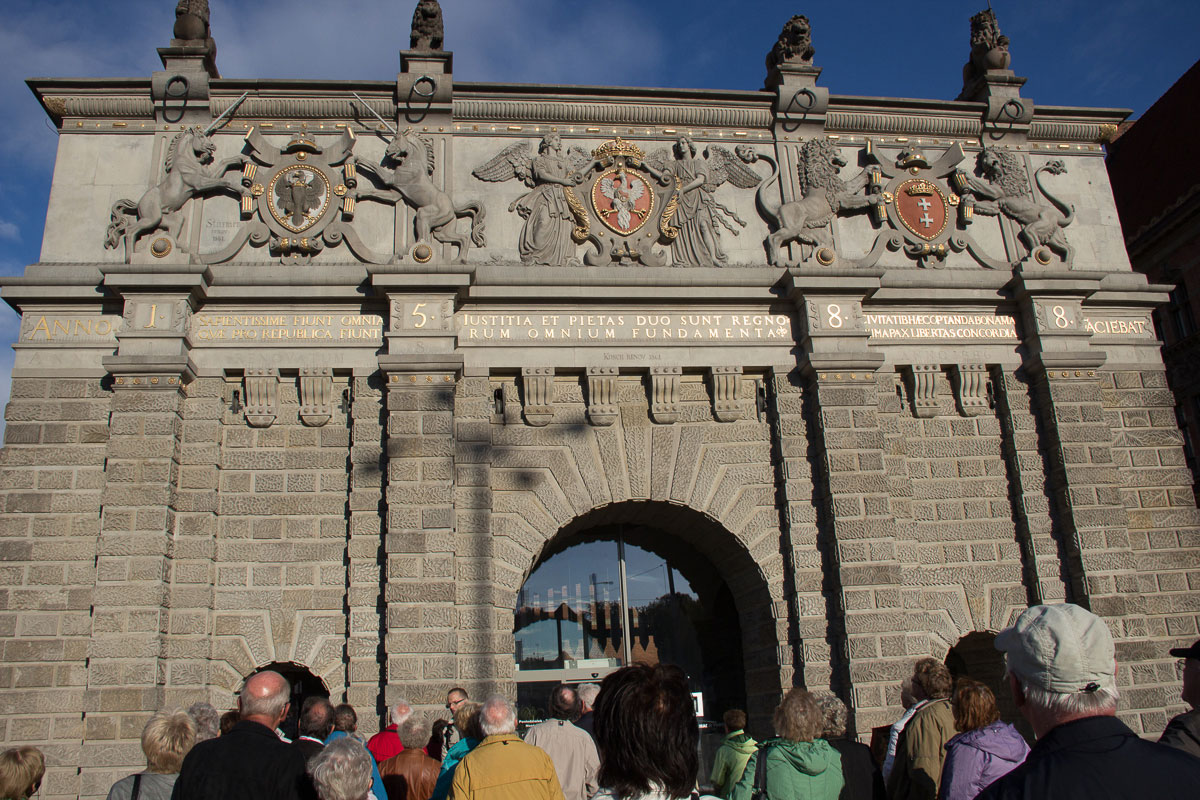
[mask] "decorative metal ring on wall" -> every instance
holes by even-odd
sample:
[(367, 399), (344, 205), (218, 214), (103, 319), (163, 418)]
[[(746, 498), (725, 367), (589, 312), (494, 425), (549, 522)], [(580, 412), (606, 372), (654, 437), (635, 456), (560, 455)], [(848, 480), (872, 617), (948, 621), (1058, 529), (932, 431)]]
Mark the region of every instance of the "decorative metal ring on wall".
[[(184, 75), (173, 75), (168, 79), (164, 88), (164, 96), (162, 102), (162, 112), (163, 120), (168, 123), (178, 123), (183, 119), (188, 103), (188, 97), (190, 89), (190, 82)], [(176, 112), (167, 106), (167, 99), (182, 99)], [(173, 113), (177, 114), (174, 118), (170, 118)], [(182, 88), (176, 89), (177, 86)]]
[[(432, 100), (437, 90), (437, 81), (429, 75), (422, 75), (416, 79), (410, 88), (409, 95), (405, 104), (405, 119), (410, 124), (415, 124), (422, 121), (432, 106)], [(424, 103), (424, 109), (414, 109), (414, 98), (420, 98)], [(427, 87), (426, 91), (419, 87)]]
[[(799, 115), (803, 118), (817, 105), (817, 98), (814, 92), (808, 88), (801, 88), (796, 90), (787, 104), (782, 111), (785, 114), (797, 113), (792, 109), (797, 106)], [(783, 129), (787, 132), (794, 132), (801, 124), (799, 121), (795, 122), (788, 121), (783, 124)], [(808, 102), (799, 103), (797, 99), (803, 96)]]

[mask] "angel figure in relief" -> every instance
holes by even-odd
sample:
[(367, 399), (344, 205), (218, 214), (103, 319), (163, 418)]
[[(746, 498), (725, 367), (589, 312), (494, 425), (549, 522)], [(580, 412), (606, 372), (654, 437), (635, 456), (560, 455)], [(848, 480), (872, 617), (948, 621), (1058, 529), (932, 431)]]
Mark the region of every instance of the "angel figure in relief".
[(689, 136), (680, 136), (674, 146), (673, 153), (664, 148), (655, 151), (645, 160), (648, 168), (675, 175), (678, 208), (671, 223), (680, 231), (671, 244), (673, 265), (678, 266), (709, 266), (726, 264), (729, 258), (720, 246), (720, 225), (736, 236), (741, 232), (732, 223), (744, 228), (746, 223), (733, 211), (715, 200), (714, 191), (726, 181), (739, 188), (752, 188), (758, 185), (758, 176), (742, 164), (731, 151), (717, 145), (709, 145), (705, 150), (705, 158), (697, 158), (697, 147)]
[(563, 156), (560, 134), (552, 132), (544, 137), (539, 145), (537, 157), (531, 158), (528, 142), (518, 142), (506, 148), (488, 162), (474, 170), (472, 174), (484, 181), (504, 181), (516, 177), (532, 189), (511, 203), (508, 211), (515, 210), (525, 221), (519, 239), (519, 252), (522, 263), (558, 266), (577, 263), (576, 244), (571, 235), (575, 220), (566, 194), (583, 179), (581, 171), (589, 162), (590, 156), (580, 148), (574, 146)]

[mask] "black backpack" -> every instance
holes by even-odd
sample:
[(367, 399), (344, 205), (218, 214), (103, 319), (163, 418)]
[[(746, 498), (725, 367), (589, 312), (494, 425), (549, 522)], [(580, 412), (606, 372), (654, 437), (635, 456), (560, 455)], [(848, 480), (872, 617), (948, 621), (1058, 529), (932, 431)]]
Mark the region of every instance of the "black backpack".
[(770, 749), (770, 745), (763, 745), (757, 752), (755, 773), (752, 787), (751, 800), (768, 800), (766, 780), (766, 772), (767, 756)]

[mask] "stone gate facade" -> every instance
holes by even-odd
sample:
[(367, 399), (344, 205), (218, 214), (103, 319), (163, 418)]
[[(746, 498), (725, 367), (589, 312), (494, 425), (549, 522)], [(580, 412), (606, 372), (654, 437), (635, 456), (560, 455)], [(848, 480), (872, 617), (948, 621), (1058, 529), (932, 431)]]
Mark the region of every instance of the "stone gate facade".
[(203, 700), (228, 708), (243, 676), (271, 662), (303, 665), (368, 719), (395, 695), (434, 709), (449, 686), (513, 690), (513, 611), (521, 584), (557, 539), (597, 525), (644, 524), (681, 539), (729, 586), (740, 618), (746, 705), (760, 726), (788, 686), (831, 688), (852, 703), (860, 735), (898, 716), (898, 683), (919, 655), (942, 657), (969, 635), (998, 631), (1030, 602), (1075, 601), (1106, 617), (1117, 640), (1124, 717), (1137, 731), (1157, 732), (1179, 703), (1170, 647), (1197, 636), (1200, 523), (1150, 315), (1166, 291), (1130, 270), (1102, 157), (1121, 112), (1035, 107), (982, 14), (959, 101), (917, 101), (835, 96), (818, 84), (807, 19), (790, 20), (770, 56), (765, 89), (736, 92), (524, 86), (455, 82), (450, 52), (417, 30), (396, 82), (308, 83), (219, 78), (207, 34), (160, 49), (165, 68), (143, 80), (31, 82), (61, 136), (41, 260), (3, 283), (3, 296), (22, 316), (1, 468), (0, 736), (46, 749), (48, 797), (97, 796), (142, 761), (137, 736), (152, 710)]

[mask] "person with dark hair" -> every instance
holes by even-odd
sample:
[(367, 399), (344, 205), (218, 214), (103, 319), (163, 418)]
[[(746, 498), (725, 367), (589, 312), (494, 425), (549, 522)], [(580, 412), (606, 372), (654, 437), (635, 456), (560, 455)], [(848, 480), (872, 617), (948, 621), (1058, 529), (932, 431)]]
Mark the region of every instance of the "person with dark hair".
[(197, 727), (190, 708), (188, 712), (177, 709), (156, 712), (146, 724), (141, 735), (141, 746), (148, 767), (145, 771), (125, 777), (115, 782), (108, 793), (107, 800), (130, 800), (135, 797), (144, 800), (169, 800), (183, 760), (196, 742)]
[(0, 796), (6, 800), (25, 800), (38, 791), (45, 773), (45, 757), (37, 747), (26, 745), (4, 750), (0, 755)]
[(509, 698), (497, 694), (489, 697), (482, 705), (479, 712), (480, 725), (486, 737), (476, 748), (465, 756), (454, 771), (450, 793), (452, 800), (564, 800), (554, 766), (547, 754), (539, 748), (525, 743), (516, 734), (517, 711)]
[(945, 745), (957, 732), (949, 698), (953, 685), (953, 679), (947, 667), (936, 659), (928, 657), (916, 661), (912, 677), (913, 695), (919, 701), (926, 701), (907, 723), (898, 741), (896, 754), (887, 788), (892, 800), (933, 800), (937, 797), (945, 753)]
[(440, 763), (426, 755), (422, 747), (429, 739), (431, 727), (426, 720), (413, 716), (398, 728), (398, 734), (404, 747), (403, 751), (378, 765), (389, 800), (429, 800), (440, 770)]
[(1200, 639), (1189, 647), (1170, 649), (1171, 656), (1181, 659), (1179, 671), (1182, 682), (1181, 699), (1190, 706), (1190, 710), (1170, 719), (1158, 742), (1176, 748), (1195, 756), (1200, 756)]
[[(348, 737), (362, 743), (364, 739), (356, 734), (357, 715), (352, 706), (348, 704), (341, 704), (334, 707), (334, 728), (325, 739), (326, 746), (339, 739)], [(378, 764), (372, 755), (371, 759), (371, 773), (372, 777), (371, 792), (377, 800), (389, 800), (378, 768)], [(339, 717), (342, 721), (339, 728)]]
[(441, 763), (445, 750), (445, 744), (446, 734), (444, 729), (453, 724), (450, 720), (440, 719), (435, 719), (431, 727), (431, 731), (430, 736), (424, 748), (425, 754)]
[(980, 682), (967, 678), (960, 678), (952, 700), (952, 709), (956, 727), (962, 732), (952, 738), (946, 746), (946, 756), (940, 781), (939, 800), (972, 800), (986, 787), (1021, 764), (1030, 750), (1024, 739), (1011, 725), (1001, 722), (994, 695), (990, 688)]
[(223, 736), (230, 732), (240, 719), (240, 713), (236, 708), (222, 713), (219, 720), (219, 735)]
[(539, 747), (549, 755), (554, 765), (566, 800), (587, 800), (598, 788), (596, 781), (599, 765), (599, 758), (595, 742), (586, 732), (572, 723), (579, 718), (582, 708), (582, 703), (575, 689), (565, 684), (560, 684), (553, 689), (550, 696), (549, 709), (552, 718), (531, 727), (527, 732), (524, 739), (526, 743)]
[(599, 783), (602, 788), (591, 800), (673, 800), (692, 796), (697, 778), (699, 730), (686, 675), (676, 666), (636, 664), (616, 670), (603, 679), (594, 710), (595, 739), (600, 756)]
[(291, 687), (282, 674), (264, 669), (246, 678), (238, 698), (240, 719), (228, 734), (194, 745), (184, 760), (172, 794), (172, 800), (233, 800), (237, 798), (270, 798), (274, 800), (309, 800), (316, 794), (306, 773), (304, 756), (298, 749), (282, 742), (274, 730), (287, 717)]
[(320, 696), (312, 696), (305, 699), (298, 721), (298, 736), (293, 745), (303, 753), (307, 764), (324, 748), (326, 738), (332, 733), (334, 721), (334, 709), (328, 699)]
[[(845, 784), (840, 755), (826, 740), (819, 738), (824, 727), (824, 716), (813, 695), (800, 687), (789, 690), (775, 711), (773, 721), (778, 738), (767, 740), (750, 759), (731, 795), (732, 800), (750, 800), (756, 796), (771, 800), (838, 800)], [(760, 776), (758, 766), (760, 758), (766, 761)]]
[(334, 706), (334, 731), (339, 731), (350, 734), (355, 734), (357, 730), (357, 714), (352, 705), (345, 703)]
[(716, 795), (723, 798), (729, 798), (733, 787), (740, 779), (748, 761), (755, 751), (757, 742), (745, 732), (747, 717), (745, 711), (738, 709), (731, 709), (724, 712), (723, 719), (726, 734), (715, 754), (713, 767), (710, 776)]
[(840, 795), (840, 800), (884, 800), (887, 796), (880, 768), (867, 745), (848, 738), (849, 709), (843, 700), (830, 693), (821, 693), (815, 696), (824, 720), (821, 736), (841, 757), (842, 772), (845, 785)]

